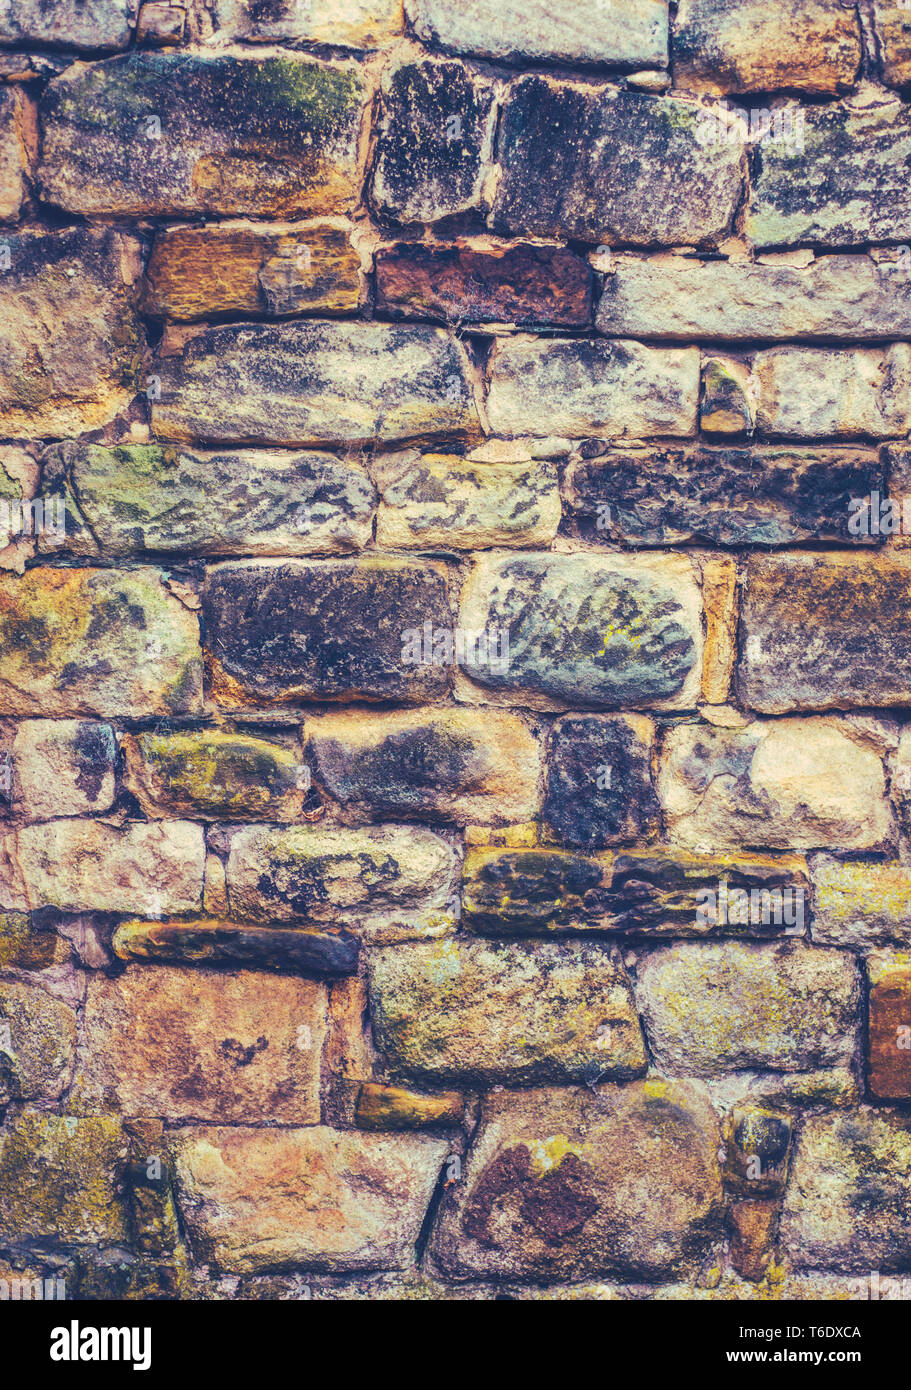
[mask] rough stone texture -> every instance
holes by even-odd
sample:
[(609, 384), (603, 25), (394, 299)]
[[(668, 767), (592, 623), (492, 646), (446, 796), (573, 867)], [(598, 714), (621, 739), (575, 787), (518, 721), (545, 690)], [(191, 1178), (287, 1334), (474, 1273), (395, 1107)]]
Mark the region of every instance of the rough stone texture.
[(393, 317), (435, 319), (453, 323), (545, 324), (568, 328), (587, 327), (592, 319), (593, 271), (580, 256), (561, 248), (531, 244), (505, 245), (484, 241), (478, 244), (460, 242), (454, 246), (429, 246), (421, 244), (401, 244), (381, 249), (376, 256), (377, 309)]
[(675, 82), (686, 89), (716, 94), (787, 91), (832, 95), (852, 85), (861, 60), (861, 35), (856, 9), (846, 0), (794, 0), (787, 6), (768, 5), (764, 0), (681, 0), (677, 10), (673, 39)]
[(867, 958), (867, 972), (870, 989), (867, 1046), (868, 1079), (871, 1092), (880, 1099), (906, 1101), (911, 1099), (911, 955), (907, 952), (881, 951)]
[(16, 91), (8, 88), (0, 92), (0, 221), (14, 221), (18, 218), (23, 201), (27, 194), (27, 180), (37, 144), (37, 135), (34, 108), (29, 101)]
[(211, 226), (165, 227), (156, 237), (146, 272), (143, 307), (152, 316), (173, 321), (190, 321), (233, 315), (260, 315), (281, 316), (307, 312), (356, 312), (361, 298), (360, 263), (346, 226), (320, 221), (267, 226), (244, 221)]
[(67, 943), (51, 931), (40, 931), (33, 929), (29, 916), (21, 912), (0, 912), (0, 969), (10, 968), (31, 971), (39, 971), (57, 964), (64, 964), (69, 958), (70, 953)]
[(11, 748), (23, 817), (29, 820), (45, 820), (106, 811), (113, 804), (115, 792), (115, 766), (117, 750), (114, 733), (110, 725), (78, 720), (26, 720), (19, 725)]
[(368, 1083), (361, 1087), (358, 1097), (356, 1114), (357, 1124), (360, 1129), (377, 1130), (418, 1129), (459, 1125), (463, 1118), (465, 1103), (461, 1094), (451, 1092), (430, 1096), (397, 1087)]
[(394, 1074), (439, 1083), (476, 1079), (513, 1085), (590, 1080), (603, 1076), (624, 1081), (642, 1073), (648, 1064), (626, 974), (610, 951), (594, 945), (568, 946), (552, 943), (502, 945), (454, 939), (387, 948), (373, 955), (370, 962), (371, 1014), (375, 1044)]
[(712, 245), (725, 238), (741, 193), (742, 153), (734, 144), (700, 144), (696, 136), (700, 107), (693, 102), (605, 87), (591, 87), (533, 74), (517, 79), (503, 105), (497, 148), (502, 174), (492, 214), (494, 229), (512, 234), (531, 233), (586, 241), (640, 245)]
[(541, 756), (537, 741), (518, 717), (504, 711), (456, 709), (390, 713), (352, 712), (309, 720), (304, 727), (304, 756), (316, 782), (338, 802), (360, 806), (372, 816), (407, 816), (465, 824), (485, 820), (498, 824), (530, 820), (538, 812)]
[(211, 0), (210, 7), (219, 39), (228, 42), (239, 40), (269, 43), (299, 40), (355, 48), (373, 49), (395, 39), (402, 32), (402, 9), (400, 0), (312, 0), (303, 6), (299, 0), (273, 0), (265, 7), (256, 0)]
[(821, 944), (863, 949), (893, 944), (911, 946), (911, 871), (901, 864), (835, 860), (830, 856), (820, 855), (811, 862), (814, 902), (813, 939)]
[(358, 942), (350, 933), (317, 932), (301, 929), (285, 930), (271, 926), (267, 928), (201, 919), (191, 922), (123, 922), (114, 933), (112, 944), (117, 956), (125, 960), (152, 960), (188, 965), (197, 963), (261, 970), (275, 970), (331, 976), (348, 974), (357, 968)]
[(325, 1026), (326, 989), (315, 982), (244, 971), (233, 975), (202, 970), (183, 971), (164, 966), (132, 965), (116, 980), (93, 974), (88, 983), (84, 1030), (71, 1103), (83, 1113), (113, 1110), (126, 1115), (155, 1115), (167, 1119), (258, 1123), (265, 1114), (278, 1124), (319, 1123), (319, 1054)]
[(558, 702), (604, 708), (686, 708), (694, 705), (699, 686), (702, 643), (700, 595), (688, 560), (683, 556), (630, 557), (626, 556), (540, 555), (505, 558), (496, 554), (479, 558), (461, 596), (460, 623), (467, 632), (494, 629), (509, 632), (506, 668), (482, 660), (483, 653), (476, 648), (461, 662), (469, 677), (498, 696), (510, 697), (513, 703)]
[(595, 323), (604, 334), (682, 340), (696, 336), (730, 342), (774, 339), (831, 341), (846, 338), (860, 340), (907, 336), (911, 330), (911, 275), (899, 273), (895, 261), (878, 264), (867, 255), (806, 257), (796, 265), (783, 257), (752, 263), (739, 260), (702, 260), (681, 256), (638, 257), (617, 255), (605, 280)]
[(784, 1248), (798, 1266), (814, 1269), (837, 1269), (868, 1274), (871, 1270), (886, 1272), (907, 1269), (911, 1252), (911, 1119), (905, 1112), (864, 1108), (842, 1114), (807, 1117), (798, 1138), (782, 1217), (781, 1238)]
[(119, 1194), (127, 1156), (127, 1146), (120, 1120), (113, 1117), (63, 1117), (26, 1110), (8, 1121), (5, 1130), (0, 1132), (0, 1239), (3, 1243), (43, 1248), (67, 1247), (118, 1246), (127, 1239), (126, 1217)]
[(181, 1204), (191, 1235), (223, 1271), (245, 1273), (301, 1268), (331, 1272), (407, 1267), (447, 1151), (446, 1140), (424, 1135), (389, 1136), (339, 1131), (321, 1126), (305, 1129), (275, 1130), (218, 1128), (185, 1129), (173, 1137), (173, 1146)]
[(901, 0), (874, 0), (873, 9), (875, 28), (882, 64), (883, 78), (889, 85), (900, 87), (911, 82), (911, 16)]
[(548, 783), (542, 818), (563, 843), (575, 848), (592, 849), (650, 838), (658, 828), (659, 807), (652, 783), (651, 767), (655, 746), (655, 724), (643, 717), (630, 716), (568, 715), (555, 723), (550, 750)]
[(695, 434), (699, 387), (699, 359), (692, 349), (652, 348), (628, 341), (605, 342), (584, 339), (552, 340), (520, 336), (497, 342), (490, 361), (487, 412), (493, 432), (509, 436), (557, 433), (574, 439), (594, 434), (642, 438), (651, 434), (688, 435)]
[(700, 425), (703, 432), (710, 434), (735, 434), (745, 432), (752, 433), (755, 428), (756, 403), (754, 397), (752, 377), (745, 363), (735, 359), (718, 356), (704, 356), (702, 364), (702, 396), (700, 404)]
[(467, 71), (460, 62), (424, 62), (399, 65), (384, 75), (382, 86), (383, 111), (378, 136), (376, 160), (372, 182), (372, 197), (378, 213), (402, 223), (431, 223), (480, 208), (485, 173), (490, 164), (495, 123), (494, 83)]
[(805, 439), (831, 436), (884, 438), (907, 435), (911, 427), (911, 347), (906, 343), (896, 343), (884, 349), (833, 350), (785, 347), (758, 353), (753, 362), (753, 378), (759, 398), (757, 424), (766, 435)]
[(610, 4), (593, 10), (584, 0), (567, 0), (556, 11), (544, 0), (521, 3), (517, 0), (496, 3), (492, 0), (467, 0), (456, 9), (444, 0), (407, 0), (405, 13), (418, 38), (452, 52), (511, 61), (552, 61), (567, 65), (605, 64), (629, 67), (666, 66), (668, 43), (668, 17), (666, 0), (613, 0)]
[(135, 0), (55, 0), (49, 5), (46, 0), (0, 0), (0, 45), (38, 43), (86, 50), (123, 49), (129, 44), (136, 6)]
[(200, 711), (202, 674), (197, 616), (166, 590), (159, 570), (147, 567), (126, 570), (35, 568), (20, 577), (0, 572), (0, 647), (4, 652), (4, 668), (0, 680), (0, 714), (56, 716), (90, 714), (136, 716), (189, 714)]
[(53, 998), (42, 989), (12, 982), (0, 982), (0, 1106), (12, 1101), (58, 1101), (70, 1082), (75, 1054), (76, 1032), (76, 1016), (73, 1009)]
[(710, 1076), (724, 1071), (752, 1068), (791, 1072), (849, 1064), (854, 1053), (859, 985), (857, 968), (849, 955), (796, 945), (693, 942), (660, 949), (638, 960), (636, 994), (650, 1048), (658, 1067), (671, 1074)]
[(911, 237), (911, 191), (905, 174), (911, 151), (911, 119), (901, 102), (873, 89), (855, 101), (806, 107), (803, 116), (802, 150), (796, 144), (764, 142), (757, 152), (757, 171), (745, 219), (746, 234), (760, 247), (807, 245), (832, 248), (853, 248), (868, 242), (902, 242)]
[(125, 736), (122, 743), (126, 766), (125, 782), (149, 818), (194, 816), (209, 820), (294, 820), (299, 817), (306, 794), (305, 766), (295, 748), (255, 737), (211, 731), (170, 734), (145, 733)]
[(446, 1200), (430, 1249), (441, 1272), (463, 1277), (490, 1276), (556, 1282), (611, 1274), (649, 1279), (667, 1278), (697, 1259), (706, 1247), (706, 1229), (721, 1200), (713, 1113), (696, 1087), (656, 1079), (621, 1088), (605, 1085), (588, 1094), (583, 1090), (540, 1090), (521, 1095), (493, 1095), (484, 1100), (481, 1126), (464, 1179)]
[(40, 106), (45, 138), (39, 175), (45, 198), (73, 213), (155, 215), (197, 212), (281, 216), (346, 212), (356, 203), (358, 190), (358, 143), (366, 86), (356, 64), (320, 63), (297, 53), (266, 57), (141, 51), (98, 64), (76, 65), (48, 84)]
[(444, 331), (423, 326), (302, 322), (277, 325), (226, 326), (205, 331), (190, 339), (181, 356), (163, 358), (155, 367), (160, 375), (160, 396), (152, 400), (153, 427), (160, 438), (226, 444), (353, 444), (444, 436), (473, 436), (479, 425), (465, 349)]
[[(3, 238), (3, 245), (9, 248), (9, 264), (0, 277), (0, 429), (5, 437), (74, 434), (104, 424), (128, 404), (134, 390), (142, 333), (134, 310), (135, 285), (139, 270), (139, 243), (109, 228), (78, 227), (49, 232), (24, 232)], [(59, 332), (61, 323), (67, 323), (67, 333)]]
[(327, 922), (354, 927), (361, 933), (382, 937), (386, 933), (421, 934), (421, 917), (430, 922), (446, 903), (455, 864), (454, 855), (445, 841), (428, 830), (391, 826), (346, 829), (342, 828), (248, 826), (232, 837), (227, 869), (227, 888), (233, 915), (255, 922)]
[(738, 670), (739, 693), (745, 706), (764, 713), (860, 706), (907, 705), (911, 699), (911, 647), (905, 615), (911, 602), (911, 564), (900, 556), (862, 556), (835, 552), (825, 555), (794, 555), (751, 558), (740, 611), (742, 650)]
[(446, 693), (450, 679), (450, 665), (410, 661), (407, 632), (429, 623), (435, 630), (451, 626), (444, 572), (428, 564), (375, 555), (362, 561), (272, 564), (260, 561), (222, 565), (209, 570), (203, 594), (207, 660), (215, 694), (221, 704), (236, 705), (328, 698), (403, 699), (411, 704)]
[(882, 762), (874, 747), (854, 735), (850, 726), (832, 718), (757, 721), (735, 729), (683, 724), (667, 732), (662, 749), (659, 792), (670, 838), (691, 848), (752, 846), (785, 849), (829, 848), (848, 849), (878, 848), (889, 835), (891, 823)]
[(377, 516), (377, 541), (380, 546), (395, 549), (445, 549), (472, 550), (495, 546), (527, 547), (548, 545), (557, 533), (561, 517), (556, 469), (545, 460), (532, 460), (522, 463), (496, 463), (474, 462), (451, 455), (393, 455), (376, 462), (390, 481), (380, 484), (381, 500)]
[(850, 534), (851, 499), (885, 492), (883, 466), (877, 451), (866, 448), (806, 448), (741, 445), (713, 448), (650, 444), (607, 449), (597, 456), (574, 455), (564, 475), (563, 494), (570, 513), (586, 541), (603, 544), (671, 545), (696, 539), (720, 546), (781, 545), (810, 540), (835, 540), (848, 545), (871, 540)]

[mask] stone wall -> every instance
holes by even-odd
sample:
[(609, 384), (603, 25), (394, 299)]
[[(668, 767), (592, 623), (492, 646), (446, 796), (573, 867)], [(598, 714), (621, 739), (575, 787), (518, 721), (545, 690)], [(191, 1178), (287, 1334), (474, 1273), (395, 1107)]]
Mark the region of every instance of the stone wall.
[(24, 0), (0, 4), (0, 1104), (0, 1280), (58, 1279), (85, 1298), (863, 1298), (911, 1277), (911, 7), (887, 0), (560, 0), (303, 0), (300, 0)]

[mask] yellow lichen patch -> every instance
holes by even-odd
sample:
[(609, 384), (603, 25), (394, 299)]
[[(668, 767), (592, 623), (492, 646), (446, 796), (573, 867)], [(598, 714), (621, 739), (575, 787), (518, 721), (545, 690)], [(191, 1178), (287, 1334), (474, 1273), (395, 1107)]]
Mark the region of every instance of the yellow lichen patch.
[(560, 1166), (566, 1157), (571, 1154), (581, 1158), (586, 1147), (584, 1143), (572, 1142), (564, 1134), (554, 1134), (546, 1139), (532, 1142), (529, 1147), (532, 1171), (539, 1177)]

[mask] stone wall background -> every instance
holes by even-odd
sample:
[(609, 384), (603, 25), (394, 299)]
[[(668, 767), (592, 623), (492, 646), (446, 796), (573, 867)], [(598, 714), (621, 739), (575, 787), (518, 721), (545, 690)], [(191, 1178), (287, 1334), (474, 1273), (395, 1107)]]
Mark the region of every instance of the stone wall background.
[(0, 1295), (22, 1279), (65, 1278), (70, 1297), (770, 1298), (906, 1296), (911, 1276), (911, 504), (911, 9), (899, 0), (679, 0), (404, 0), (279, 0), (55, 0), (0, 4), (0, 1022)]

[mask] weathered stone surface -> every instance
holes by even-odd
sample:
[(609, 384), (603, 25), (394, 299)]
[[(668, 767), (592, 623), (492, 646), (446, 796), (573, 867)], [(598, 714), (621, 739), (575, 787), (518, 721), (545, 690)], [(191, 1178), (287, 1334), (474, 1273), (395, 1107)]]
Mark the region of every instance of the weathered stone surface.
[(135, 290), (140, 268), (138, 242), (111, 229), (81, 227), (49, 232), (25, 232), (3, 238), (9, 249), (9, 266), (0, 277), (0, 430), (5, 437), (77, 434), (107, 422), (128, 404), (133, 394), (142, 334), (134, 310)]
[(911, 956), (910, 952), (881, 951), (870, 956), (867, 961), (869, 988), (867, 1051), (868, 1081), (872, 1094), (880, 1099), (907, 1101), (911, 1098)]
[(671, 848), (636, 849), (590, 858), (550, 848), (506, 850), (483, 847), (469, 850), (463, 866), (462, 917), (467, 929), (486, 935), (524, 935), (565, 931), (621, 932), (645, 936), (778, 935), (786, 925), (802, 932), (808, 887), (806, 861), (797, 856), (727, 855), (697, 855)]
[(816, 539), (869, 543), (871, 538), (850, 533), (851, 500), (884, 491), (883, 465), (876, 450), (859, 448), (806, 448), (741, 445), (716, 448), (651, 444), (606, 449), (598, 456), (574, 455), (564, 475), (563, 495), (580, 535), (590, 542), (612, 544), (618, 541), (642, 545), (670, 545), (697, 539), (724, 546), (780, 545)]
[(219, 40), (228, 41), (282, 42), (299, 40), (344, 47), (371, 49), (383, 46), (401, 34), (403, 26), (401, 0), (311, 0), (303, 5), (297, 0), (272, 0), (266, 7), (256, 0), (215, 0), (210, 5)]
[(42, 970), (51, 966), (64, 963), (70, 958), (69, 946), (52, 931), (38, 931), (33, 928), (28, 915), (22, 912), (0, 912), (0, 969), (11, 968), (29, 971)]
[(153, 426), (158, 437), (183, 441), (266, 444), (351, 444), (477, 434), (479, 425), (465, 348), (445, 331), (424, 326), (303, 321), (276, 325), (227, 326), (204, 331), (189, 340), (181, 356), (164, 358), (155, 366), (161, 381), (161, 396), (151, 402)]
[(658, 829), (659, 807), (652, 783), (651, 766), (655, 745), (655, 728), (652, 721), (640, 716), (568, 715), (555, 723), (549, 751), (547, 791), (543, 809), (543, 820), (566, 845), (590, 850), (650, 837)]
[(136, 7), (135, 0), (55, 0), (49, 5), (46, 0), (0, 0), (0, 44), (43, 43), (84, 50), (123, 49), (129, 45)]
[(911, 274), (899, 272), (896, 261), (877, 264), (867, 255), (825, 256), (796, 265), (783, 258), (752, 263), (739, 260), (700, 260), (678, 255), (660, 255), (647, 258), (619, 255), (612, 259), (611, 273), (606, 276), (596, 318), (598, 330), (612, 336), (684, 339), (697, 335), (719, 341), (878, 339), (906, 336), (911, 332)]
[(319, 1123), (319, 1056), (325, 1029), (326, 987), (311, 981), (244, 971), (232, 975), (204, 970), (183, 971), (165, 966), (131, 965), (115, 980), (94, 973), (88, 981), (84, 1029), (71, 1104), (84, 1110), (114, 1110), (127, 1115), (153, 1115), (168, 1119), (222, 1120), (232, 1123)]
[(319, 1125), (313, 1128), (285, 1130), (216, 1128), (182, 1130), (173, 1138), (180, 1208), (195, 1243), (209, 1255), (218, 1268), (235, 1273), (305, 1269), (339, 1272), (344, 1270), (403, 1268), (413, 1264), (415, 1245), (447, 1152), (446, 1139), (420, 1135), (384, 1135), (339, 1131)]
[(515, 1085), (590, 1080), (603, 1076), (624, 1081), (642, 1073), (648, 1064), (626, 974), (610, 949), (587, 944), (529, 943), (494, 944), (477, 940), (456, 939), (388, 948), (374, 953), (369, 963), (372, 1025), (375, 1044), (394, 1074), (443, 1084), (474, 1079)]
[(221, 565), (209, 570), (203, 592), (207, 655), (215, 696), (222, 704), (277, 703), (303, 699), (365, 698), (369, 700), (402, 699), (414, 704), (444, 694), (450, 682), (450, 665), (411, 661), (405, 633), (429, 623), (433, 628), (449, 630), (451, 623), (445, 578), (439, 567), (387, 557), (372, 556), (362, 561), (294, 562), (275, 564), (259, 561)]
[(187, 16), (187, 9), (180, 5), (167, 0), (141, 0), (137, 21), (136, 30), (138, 43), (162, 46), (181, 43), (185, 35)]
[(503, 105), (497, 151), (503, 169), (492, 216), (494, 228), (514, 234), (531, 233), (595, 242), (641, 245), (712, 245), (725, 238), (741, 192), (742, 151), (730, 143), (705, 144), (696, 140), (700, 107), (693, 102), (606, 87), (596, 88), (531, 74), (517, 79)]
[(854, 959), (841, 952), (797, 945), (694, 942), (665, 947), (638, 959), (636, 997), (651, 1050), (658, 1067), (677, 1074), (708, 1076), (728, 1070), (755, 1068), (789, 1072), (849, 1064), (856, 1045), (860, 987)]
[(109, 725), (77, 720), (27, 720), (18, 726), (12, 748), (12, 754), (21, 812), (27, 820), (45, 820), (107, 810), (114, 801), (117, 747), (113, 730)]
[(127, 1240), (126, 1220), (119, 1192), (128, 1149), (120, 1120), (112, 1117), (60, 1117), (27, 1110), (18, 1115), (0, 1135), (0, 1239), (6, 1245), (24, 1245), (48, 1248), (75, 1246), (118, 1246)]
[(122, 746), (126, 762), (125, 782), (149, 818), (186, 816), (212, 820), (293, 820), (299, 817), (306, 794), (305, 768), (296, 748), (243, 734), (232, 734), (214, 730), (166, 734), (151, 732), (123, 736)]
[(432, 1096), (383, 1084), (365, 1083), (359, 1091), (356, 1107), (357, 1128), (371, 1130), (417, 1129), (459, 1125), (463, 1122), (465, 1102), (462, 1094), (450, 1092)]
[(438, 836), (422, 828), (388, 826), (347, 829), (341, 828), (249, 826), (233, 835), (227, 867), (227, 883), (232, 915), (252, 921), (270, 923), (298, 921), (355, 927), (361, 935), (382, 937), (386, 934), (421, 935), (423, 921), (446, 905), (455, 868), (454, 851)]
[(364, 79), (356, 64), (320, 63), (302, 55), (261, 56), (210, 55), (145, 50), (97, 64), (75, 65), (46, 86), (40, 105), (44, 136), (39, 176), (45, 198), (71, 212), (154, 215), (202, 212), (284, 216), (346, 212), (358, 197), (358, 144), (365, 94)]
[(758, 353), (753, 362), (753, 377), (759, 398), (758, 427), (768, 435), (806, 439), (833, 436), (853, 437), (868, 435), (877, 438), (907, 435), (911, 427), (911, 346), (900, 342), (885, 349), (830, 350), (803, 348), (778, 348)]
[(911, 1257), (911, 1117), (899, 1111), (862, 1109), (849, 1112), (807, 1117), (798, 1136), (782, 1218), (781, 1242), (795, 1266), (861, 1272), (905, 1270)]
[(708, 705), (724, 705), (728, 699), (736, 655), (736, 645), (739, 605), (738, 575), (736, 561), (729, 556), (707, 556), (702, 563), (702, 594), (706, 620), (706, 638), (703, 665), (703, 697)]
[(422, 61), (395, 66), (384, 75), (382, 83), (382, 110), (372, 184), (372, 199), (381, 214), (403, 223), (431, 223), (480, 208), (485, 175), (490, 165), (496, 117), (494, 82), (469, 71), (459, 61)]
[(545, 0), (514, 0), (467, 0), (457, 8), (442, 0), (407, 0), (406, 14), (418, 38), (452, 52), (472, 54), (494, 59), (560, 62), (567, 65), (600, 64), (629, 67), (666, 66), (668, 50), (668, 17), (666, 0), (617, 0), (594, 11), (584, 0), (568, 0), (555, 11)]
[(745, 231), (758, 247), (808, 245), (849, 249), (866, 243), (907, 241), (911, 235), (911, 190), (906, 174), (911, 151), (911, 116), (901, 102), (874, 90), (855, 101), (806, 107), (799, 144), (763, 142), (756, 155), (757, 167), (745, 220)]
[(41, 988), (10, 982), (0, 982), (0, 1106), (12, 1101), (58, 1100), (69, 1084), (75, 1054), (76, 1032), (76, 1015), (73, 1009), (53, 998)]
[(119, 829), (96, 820), (65, 819), (26, 826), (17, 833), (16, 851), (23, 882), (25, 903), (29, 909), (50, 906), (69, 912), (87, 911), (160, 914), (198, 911), (201, 906), (205, 846), (202, 827), (183, 821), (132, 822)]
[(460, 625), (466, 631), (498, 630), (509, 633), (505, 662), (484, 662), (481, 650), (467, 651), (461, 662), (468, 676), (497, 695), (524, 703), (559, 702), (606, 709), (651, 707), (688, 708), (695, 704), (700, 684), (702, 645), (701, 600), (689, 561), (685, 556), (568, 555), (556, 554), (505, 557), (495, 552), (479, 558), (461, 596)]
[(151, 444), (113, 446), (69, 442), (49, 447), (43, 457), (45, 490), (66, 498), (66, 541), (53, 537), (39, 539), (40, 551), (66, 549), (68, 553), (125, 557), (150, 552), (190, 552), (197, 555), (296, 555), (353, 550), (370, 541), (375, 492), (365, 468), (354, 459), (341, 460), (329, 453), (250, 450), (211, 452)]
[(700, 405), (700, 426), (703, 432), (711, 434), (732, 434), (744, 432), (752, 433), (755, 428), (755, 402), (751, 375), (746, 364), (734, 359), (717, 356), (704, 356), (702, 363), (702, 395)]
[(727, 1216), (731, 1230), (730, 1258), (733, 1269), (745, 1279), (753, 1281), (761, 1280), (771, 1262), (773, 1253), (772, 1246), (777, 1228), (780, 1202), (775, 1198), (762, 1200), (744, 1200), (733, 1203)]
[(741, 1105), (734, 1108), (726, 1118), (722, 1140), (722, 1177), (728, 1190), (742, 1197), (777, 1197), (784, 1192), (787, 1178), (793, 1122), (787, 1114), (758, 1107)]
[(380, 483), (381, 501), (377, 516), (377, 545), (392, 549), (450, 549), (467, 550), (496, 546), (532, 547), (549, 545), (557, 533), (561, 517), (556, 468), (546, 460), (530, 460), (521, 464), (474, 462), (452, 455), (408, 455), (380, 457), (376, 466), (385, 471), (388, 481)]
[(490, 360), (487, 411), (492, 431), (507, 436), (560, 434), (573, 439), (595, 435), (645, 437), (654, 434), (691, 436), (696, 430), (699, 388), (699, 356), (694, 348), (652, 348), (628, 341), (534, 339), (523, 335), (496, 341)]
[(852, 734), (851, 726), (832, 718), (755, 721), (743, 728), (714, 728), (703, 725), (681, 725), (668, 731), (663, 745), (658, 787), (670, 839), (694, 848), (722, 849), (752, 846), (784, 849), (830, 848), (859, 849), (879, 847), (889, 835), (891, 826), (882, 761), (875, 749)]
[(0, 713), (18, 715), (100, 714), (144, 717), (198, 712), (200, 708), (202, 676), (198, 618), (166, 590), (159, 570), (146, 567), (127, 570), (37, 568), (18, 576), (0, 573), (0, 648), (4, 653), (4, 668), (0, 680)]
[(728, 93), (771, 92), (779, 89), (816, 94), (834, 94), (852, 85), (860, 65), (862, 49), (858, 17), (854, 6), (843, 0), (795, 0), (787, 7), (766, 4), (766, 0), (680, 0), (674, 27), (673, 44), (675, 84), (691, 90), (719, 94)]
[(425, 819), (442, 819), (464, 824), (480, 821), (509, 824), (529, 820), (538, 812), (542, 761), (539, 743), (519, 718), (506, 711), (458, 709), (380, 713), (351, 712), (308, 720), (304, 727), (304, 756), (316, 780), (335, 800), (377, 816), (414, 816)]
[(114, 934), (113, 947), (116, 955), (125, 960), (152, 960), (184, 964), (210, 964), (216, 967), (228, 965), (253, 970), (277, 970), (329, 976), (349, 974), (357, 967), (358, 941), (348, 933), (315, 932), (301, 929), (285, 930), (273, 927), (258, 927), (214, 920), (200, 919), (190, 922), (122, 922)]
[(711, 1108), (696, 1087), (655, 1079), (624, 1087), (600, 1086), (593, 1095), (581, 1089), (533, 1091), (522, 1095), (494, 1094), (483, 1101), (482, 1120), (463, 1181), (447, 1196), (430, 1245), (434, 1264), (448, 1275), (513, 1277), (549, 1281), (582, 1279), (606, 1273), (660, 1280), (698, 1260), (707, 1248), (711, 1224), (720, 1208), (721, 1190), (717, 1165), (717, 1123)]
[(884, 81), (893, 86), (903, 86), (911, 82), (911, 16), (901, 0), (874, 0), (873, 6), (874, 22), (881, 61)]
[(741, 606), (741, 656), (737, 674), (740, 697), (748, 707), (768, 714), (791, 710), (906, 705), (911, 701), (911, 642), (906, 617), (911, 601), (911, 558), (896, 554), (872, 556), (835, 553), (751, 557)]
[(565, 248), (530, 244), (508, 245), (485, 242), (460, 242), (452, 247), (404, 243), (378, 250), (376, 257), (377, 310), (395, 317), (433, 319), (456, 323), (545, 324), (571, 328), (588, 326), (592, 318), (592, 271), (583, 258)]
[(143, 306), (151, 316), (187, 322), (230, 315), (284, 315), (315, 311), (356, 312), (361, 298), (360, 262), (346, 226), (323, 221), (268, 226), (247, 222), (164, 228), (156, 236), (144, 281)]
[(911, 870), (900, 863), (865, 862), (853, 860), (842, 862), (821, 854), (811, 861), (813, 892), (813, 941), (823, 944), (859, 949), (896, 944), (911, 948)]
[(15, 90), (5, 88), (0, 93), (0, 221), (14, 221), (18, 218), (23, 201), (27, 194), (26, 178), (37, 148), (37, 134), (34, 108), (28, 100)]

